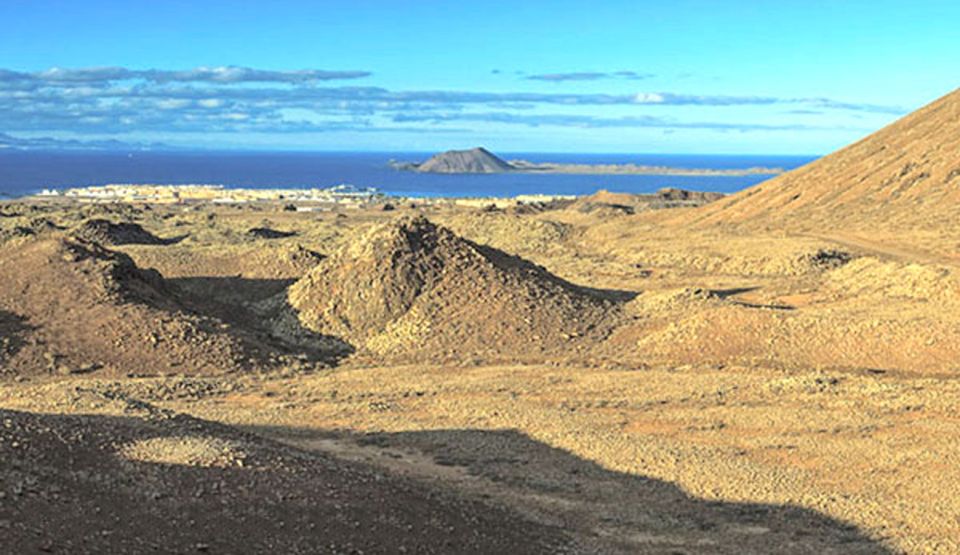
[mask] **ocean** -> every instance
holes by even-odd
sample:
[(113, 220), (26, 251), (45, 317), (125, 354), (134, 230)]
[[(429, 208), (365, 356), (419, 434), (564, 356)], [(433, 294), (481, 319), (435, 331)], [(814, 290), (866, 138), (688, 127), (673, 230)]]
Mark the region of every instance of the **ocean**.
[[(442, 175), (397, 171), (388, 166), (389, 160), (420, 161), (430, 157), (431, 153), (255, 152), (56, 152), (23, 151), (19, 152), (0, 152), (0, 196), (11, 198), (37, 192), (42, 189), (122, 183), (179, 184), (217, 184), (232, 187), (262, 188), (327, 187), (346, 184), (364, 188), (372, 187), (386, 194), (415, 197), (512, 196), (523, 194), (581, 195), (604, 189), (621, 192), (648, 193), (663, 187), (674, 187), (700, 191), (735, 192), (770, 178), (762, 175), (733, 176), (576, 175), (532, 174)], [(813, 160), (811, 156), (671, 155), (503, 153), (502, 158), (546, 162), (593, 164), (636, 164), (686, 168), (733, 169), (758, 166), (791, 169)]]

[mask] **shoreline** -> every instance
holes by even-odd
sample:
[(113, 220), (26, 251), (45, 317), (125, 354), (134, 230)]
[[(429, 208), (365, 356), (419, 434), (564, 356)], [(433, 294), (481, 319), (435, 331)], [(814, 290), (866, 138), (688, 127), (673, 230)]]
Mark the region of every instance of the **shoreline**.
[(69, 205), (111, 204), (118, 203), (127, 204), (247, 206), (261, 204), (283, 205), (285, 210), (301, 212), (379, 208), (383, 210), (391, 210), (403, 205), (438, 208), (455, 206), (479, 209), (506, 209), (510, 207), (564, 205), (586, 199), (592, 204), (608, 205), (619, 210), (627, 210), (636, 203), (645, 204), (658, 201), (680, 205), (709, 202), (725, 195), (718, 192), (693, 191), (679, 188), (665, 187), (646, 193), (612, 192), (602, 188), (583, 194), (520, 194), (509, 196), (422, 197), (386, 194), (372, 189), (357, 189), (345, 185), (327, 189), (309, 188), (262, 189), (252, 188), (229, 188), (221, 185), (143, 184), (113, 184), (55, 190), (45, 189), (41, 193), (7, 200), (0, 203), (22, 201)]
[(327, 189), (309, 188), (262, 189), (252, 188), (229, 188), (221, 185), (145, 184), (114, 184), (54, 190), (45, 190), (40, 193), (0, 202), (2, 204), (19, 201), (67, 206), (107, 204), (160, 205), (189, 207), (218, 206), (233, 206), (238, 207), (262, 205), (282, 206), (285, 211), (298, 212), (318, 212), (348, 210), (393, 210), (404, 206), (435, 209), (462, 207), (482, 210), (527, 207), (543, 208), (582, 204), (581, 211), (590, 211), (605, 207), (622, 213), (632, 213), (639, 207), (675, 207), (700, 205), (724, 197), (725, 193), (690, 190), (672, 187), (663, 187), (655, 191), (640, 193), (611, 191), (601, 188), (582, 194), (518, 194), (510, 196), (495, 196), (422, 197), (387, 194), (371, 189), (358, 189), (344, 185)]
[(237, 205), (263, 203), (282, 203), (310, 205), (334, 205), (347, 208), (358, 208), (373, 204), (386, 204), (404, 202), (414, 202), (424, 205), (436, 205), (451, 204), (476, 206), (544, 203), (561, 200), (572, 200), (584, 195), (552, 194), (521, 194), (507, 197), (495, 196), (422, 197), (387, 194), (373, 189), (358, 189), (348, 186), (339, 186), (331, 188), (233, 188), (221, 185), (205, 184), (108, 184), (104, 185), (56, 189), (45, 189), (37, 193), (3, 200), (10, 201), (35, 201), (70, 202), (82, 204), (115, 203), (193, 204), (202, 203)]

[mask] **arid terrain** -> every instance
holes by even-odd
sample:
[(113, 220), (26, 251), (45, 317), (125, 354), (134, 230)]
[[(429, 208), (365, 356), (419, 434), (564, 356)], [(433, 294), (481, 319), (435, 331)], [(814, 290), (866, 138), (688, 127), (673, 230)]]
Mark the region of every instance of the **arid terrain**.
[(271, 202), (224, 205), (11, 201), (0, 206), (0, 542), (10, 552), (184, 552), (771, 553), (960, 553), (960, 273), (960, 150), (960, 93), (955, 93), (845, 150), (726, 199), (673, 193), (658, 200), (604, 192), (572, 202), (484, 208), (410, 202), (306, 211)]

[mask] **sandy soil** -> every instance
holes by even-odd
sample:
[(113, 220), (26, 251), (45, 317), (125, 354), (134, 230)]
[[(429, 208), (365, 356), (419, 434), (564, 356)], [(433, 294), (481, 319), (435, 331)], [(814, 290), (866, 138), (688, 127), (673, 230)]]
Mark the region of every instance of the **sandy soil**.
[[(591, 553), (915, 553), (960, 551), (959, 430), (955, 409), (960, 395), (960, 293), (955, 260), (928, 230), (892, 239), (881, 232), (689, 230), (675, 225), (688, 208), (639, 213), (561, 209), (530, 213), (441, 208), (301, 213), (266, 204), (242, 207), (64, 208), (6, 205), (0, 224), (7, 230), (33, 225), (34, 233), (10, 231), (0, 248), (5, 260), (21, 260), (29, 245), (65, 234), (91, 216), (139, 223), (151, 234), (177, 242), (111, 245), (141, 267), (159, 270), (186, 316), (206, 319), (255, 342), (265, 363), (220, 370), (171, 338), (171, 351), (185, 358), (158, 370), (121, 368), (124, 358), (111, 359), (110, 372), (91, 366), (81, 374), (44, 365), (29, 373), (26, 364), (62, 347), (12, 299), (0, 307), (0, 366), (7, 369), (0, 386), (0, 403), (11, 422), (0, 446), (7, 462), (13, 443), (35, 445), (42, 460), (75, 426), (100, 439), (84, 454), (95, 468), (124, 468), (129, 481), (154, 468), (172, 500), (161, 510), (138, 513), (138, 523), (175, 514), (178, 507), (209, 510), (191, 500), (192, 488), (226, 478), (229, 491), (241, 491), (260, 451), (299, 461), (287, 487), (331, 488), (339, 472), (374, 473), (390, 486), (346, 496), (363, 527), (400, 518), (403, 499), (426, 512), (413, 514), (420, 536), (389, 529), (384, 537), (330, 528), (339, 546), (361, 546), (367, 552), (391, 552), (393, 533), (416, 551), (449, 551), (440, 538), (468, 550), (569, 551)], [(610, 331), (586, 341), (574, 336), (539, 357), (509, 345), (452, 359), (458, 345), (435, 344), (414, 364), (402, 364), (365, 351), (332, 361), (274, 335), (257, 304), (283, 293), (320, 263), (361, 239), (371, 228), (420, 212), (469, 240), (526, 258), (552, 275), (619, 304)], [(32, 478), (5, 463), (0, 476), (0, 526), (17, 531), (17, 546), (65, 551), (142, 548), (135, 528), (95, 541), (55, 519), (55, 503), (22, 485), (63, 479), (62, 495), (101, 507), (120, 500), (88, 496), (93, 483), (78, 478), (70, 461), (54, 457)], [(229, 551), (232, 544), (211, 520), (193, 526), (188, 519), (174, 523), (196, 533), (173, 548)], [(308, 552), (317, 537), (301, 528), (295, 538), (267, 526), (261, 536)], [(259, 489), (241, 499), (222, 492), (211, 504), (256, 505)], [(71, 359), (98, 362), (97, 350), (71, 344)], [(334, 518), (341, 511), (323, 500), (309, 518)], [(24, 523), (23, 495), (30, 499), (41, 524)], [(246, 233), (253, 228), (279, 229), (285, 236), (273, 239)], [(308, 502), (300, 498), (275, 510), (294, 515)], [(140, 506), (136, 486), (121, 506)], [(156, 423), (155, 412), (169, 414), (175, 424)], [(98, 305), (97, 312), (114, 318), (113, 305)], [(264, 476), (272, 476), (283, 466), (269, 461)], [(446, 524), (443, 502), (457, 508)], [(444, 500), (430, 510), (431, 491)]]

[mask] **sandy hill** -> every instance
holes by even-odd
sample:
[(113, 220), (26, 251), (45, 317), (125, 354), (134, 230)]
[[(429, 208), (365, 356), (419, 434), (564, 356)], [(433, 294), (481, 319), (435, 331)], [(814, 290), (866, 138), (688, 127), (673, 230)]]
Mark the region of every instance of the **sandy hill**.
[(465, 150), (453, 150), (437, 154), (415, 168), (418, 172), (435, 173), (497, 173), (513, 171), (514, 167), (482, 147)]
[(0, 251), (0, 312), (5, 313), (4, 333), (6, 346), (0, 360), (5, 370), (21, 374), (50, 373), (144, 374), (221, 372), (239, 369), (252, 353), (237, 339), (223, 331), (221, 322), (189, 313), (178, 301), (176, 294), (158, 272), (138, 268), (128, 256), (76, 237), (61, 237), (28, 242)]
[(365, 237), (321, 262), (317, 267), (291, 287), (285, 298), (302, 326), (318, 334), (340, 338), (358, 350), (407, 357), (476, 357), (509, 358), (573, 348), (584, 341), (594, 341), (608, 332), (616, 304), (600, 295), (571, 284), (531, 263), (498, 250), (463, 239), (447, 229), (420, 218), (407, 218), (372, 229)]
[(960, 89), (928, 105), (856, 143), (812, 163), (703, 208), (692, 217), (699, 222), (743, 225), (757, 227), (793, 226), (813, 229), (823, 226), (869, 229), (877, 228), (939, 228), (945, 224), (954, 225), (960, 209)]

